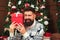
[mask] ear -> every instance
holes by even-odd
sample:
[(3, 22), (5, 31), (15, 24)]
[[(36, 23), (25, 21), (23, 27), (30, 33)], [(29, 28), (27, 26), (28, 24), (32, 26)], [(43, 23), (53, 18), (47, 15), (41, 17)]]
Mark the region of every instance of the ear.
[(36, 14), (34, 14), (34, 20), (36, 18)]

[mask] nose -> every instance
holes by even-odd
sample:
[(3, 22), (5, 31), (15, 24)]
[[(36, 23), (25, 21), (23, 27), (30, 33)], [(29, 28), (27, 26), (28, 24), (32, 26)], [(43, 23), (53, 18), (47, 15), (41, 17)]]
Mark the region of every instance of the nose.
[(26, 20), (27, 19), (30, 17), (26, 16)]

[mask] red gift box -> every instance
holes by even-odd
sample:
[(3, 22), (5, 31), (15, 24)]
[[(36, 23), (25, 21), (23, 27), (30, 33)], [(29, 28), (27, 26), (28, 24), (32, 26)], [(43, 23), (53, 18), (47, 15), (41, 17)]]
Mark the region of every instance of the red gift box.
[(22, 13), (18, 14), (15, 13), (11, 14), (11, 22), (14, 22), (18, 24), (20, 23), (23, 24), (23, 14)]

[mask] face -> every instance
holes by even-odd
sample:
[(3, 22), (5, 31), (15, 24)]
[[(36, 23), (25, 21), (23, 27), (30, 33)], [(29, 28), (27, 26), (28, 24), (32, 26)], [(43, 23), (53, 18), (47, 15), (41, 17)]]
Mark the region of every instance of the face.
[(24, 14), (24, 25), (27, 26), (31, 26), (33, 23), (36, 16), (32, 11), (25, 11)]

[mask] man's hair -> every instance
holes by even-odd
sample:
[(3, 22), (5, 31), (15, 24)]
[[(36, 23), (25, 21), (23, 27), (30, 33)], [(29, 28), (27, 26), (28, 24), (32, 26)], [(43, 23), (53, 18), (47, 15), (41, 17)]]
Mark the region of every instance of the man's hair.
[(29, 8), (25, 8), (24, 11), (24, 12), (27, 11), (33, 11), (31, 12), (35, 13), (35, 9), (31, 7), (27, 7)]

